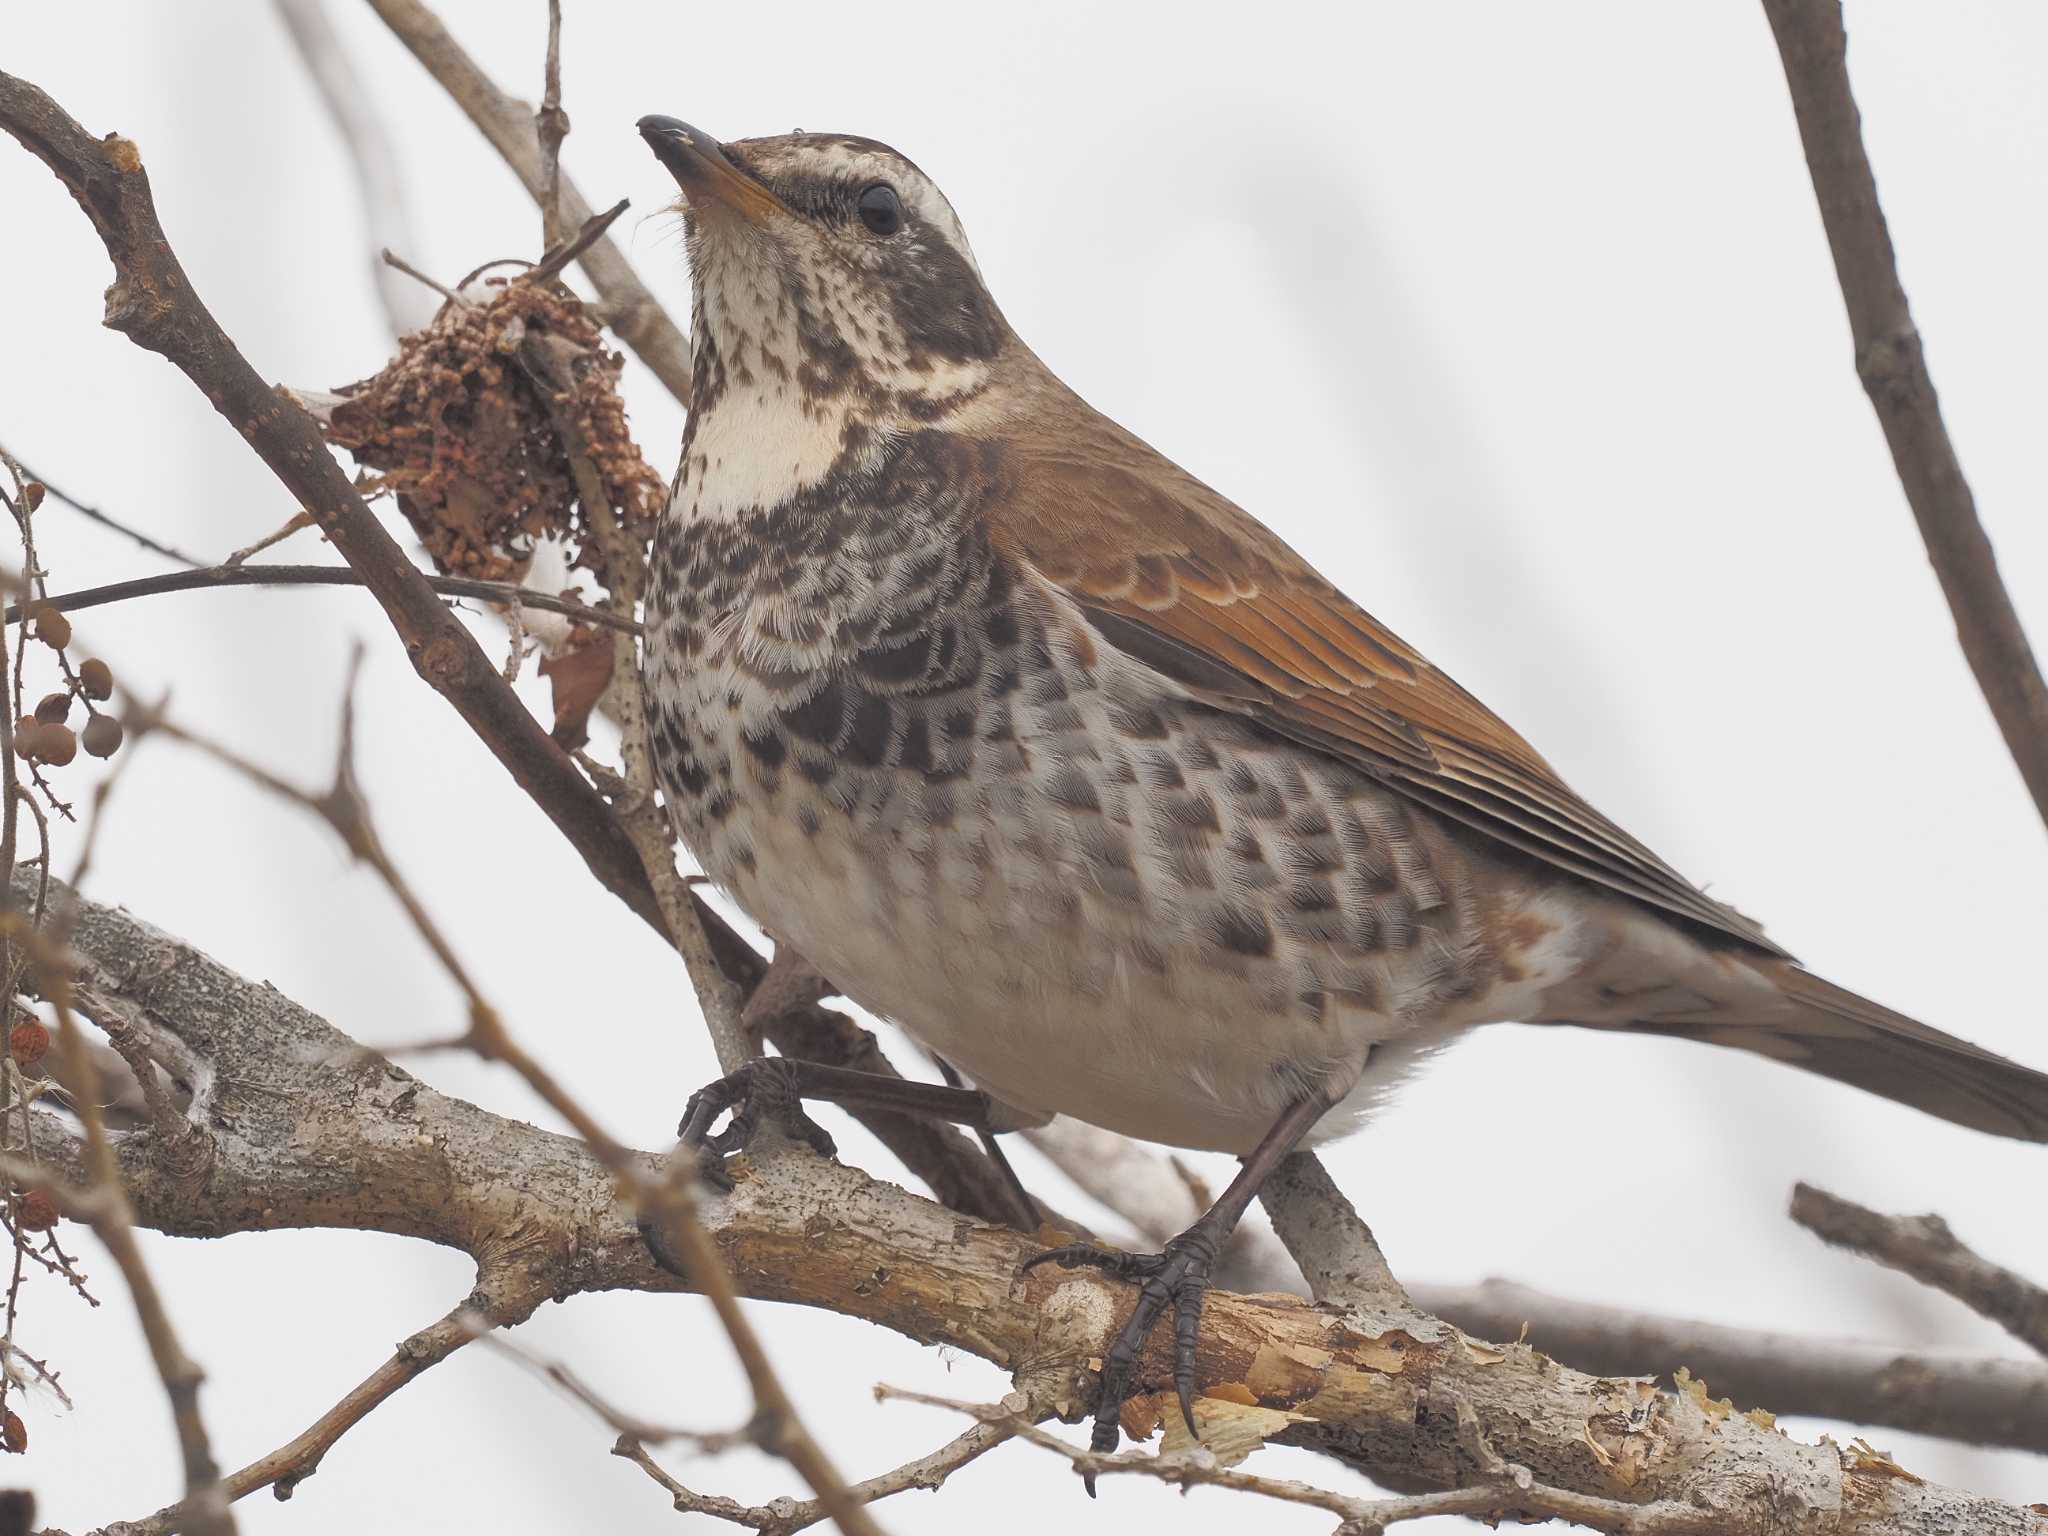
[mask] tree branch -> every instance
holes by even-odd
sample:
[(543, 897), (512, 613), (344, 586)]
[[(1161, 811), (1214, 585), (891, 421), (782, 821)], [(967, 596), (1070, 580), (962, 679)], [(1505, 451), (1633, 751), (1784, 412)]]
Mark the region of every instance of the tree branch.
[[(150, 596), (188, 591), (240, 587), (305, 586), (368, 586), (365, 576), (349, 566), (227, 564), (139, 578), (37, 599), (36, 605), (69, 612)], [(601, 627), (638, 631), (637, 623), (614, 612), (510, 583), (420, 573), (436, 594), (544, 610)], [(18, 605), (6, 608), (3, 622), (13, 624), (22, 618)]]
[[(373, 8), (417, 60), (463, 110), (539, 204), (549, 193), (532, 108), (504, 92), (486, 76), (433, 12), (417, 0), (369, 0)], [(692, 361), (686, 336), (637, 277), (614, 242), (605, 239), (583, 254), (580, 263), (602, 300), (606, 322), (647, 365), (676, 399), (688, 402)], [(574, 228), (592, 216), (590, 207), (568, 176), (559, 177), (559, 200), (562, 228)]]
[[(381, 603), (420, 675), (451, 703), (495, 757), (577, 851), (598, 881), (672, 943), (637, 849), (606, 802), (530, 715), (460, 621), (441, 604), (426, 576), (409, 562), (333, 460), (311, 419), (284, 393), (267, 390), (193, 292), (157, 219), (138, 151), (118, 135), (96, 141), (38, 88), (0, 72), (0, 124), (51, 167), (92, 219), (116, 266), (107, 322), (176, 363), (253, 447), (315, 519)], [(855, 1115), (947, 1203), (967, 1214), (999, 1219), (1009, 1200), (1001, 1175), (967, 1137), (894, 1112), (863, 1110)], [(831, 1010), (814, 1008), (776, 1020), (766, 1033), (779, 1049), (832, 1063), (894, 1073), (866, 1031)], [(764, 960), (692, 891), (689, 897), (722, 968), (741, 989), (750, 989), (767, 968)], [(564, 182), (564, 208), (581, 207)]]
[(1850, 323), (1857, 370), (1881, 424), (1897, 471), (1957, 627), (1961, 647), (2042, 818), (2048, 822), (2048, 690), (2004, 583), (1946, 428), (1902, 283), (1866, 151), (1846, 66), (1846, 38), (1840, 0), (1762, 0), (1783, 64), (1803, 146)]
[(274, 0), (275, 7), (346, 149), (353, 169), (368, 237), (364, 253), (393, 337), (421, 327), (432, 317), (433, 307), (419, 287), (401, 280), (401, 274), (379, 258), (381, 249), (418, 253), (393, 146), (380, 118), (372, 109), (360, 75), (329, 21), (323, 0)]
[[(247, 981), (125, 912), (85, 901), (73, 943), (92, 985), (214, 1067), (216, 1155), (198, 1181), (167, 1169), (152, 1130), (137, 1130), (115, 1144), (138, 1219), (160, 1230), (194, 1236), (311, 1225), (386, 1231), (456, 1246), (486, 1265), (514, 1264), (534, 1292), (560, 1297), (591, 1290), (681, 1288), (650, 1259), (612, 1172), (581, 1142), (498, 1117), (434, 1091), (272, 990)], [(1925, 1484), (1865, 1450), (1802, 1445), (1699, 1396), (1579, 1374), (1526, 1347), (1471, 1341), (1418, 1311), (1362, 1322), (1301, 1303), (1216, 1292), (1206, 1308), (1198, 1364), (1203, 1409), (1253, 1418), (1254, 1436), (1330, 1453), (1400, 1487), (1464, 1488), (1491, 1477), (1472, 1446), (1481, 1441), (1541, 1487), (1612, 1504), (1596, 1524), (1622, 1531), (1624, 1510), (1681, 1505), (1726, 1536), (1797, 1528), (1810, 1535), (1968, 1531), (1991, 1536), (2041, 1536), (2048, 1523), (2022, 1508)], [(851, 1169), (794, 1153), (747, 1164), (733, 1193), (702, 1203), (702, 1221), (744, 1295), (829, 1309), (981, 1356), (1017, 1374), (1019, 1389), (1065, 1418), (1085, 1412), (1096, 1383), (1091, 1369), (1134, 1298), (1131, 1288), (1094, 1273), (1019, 1271), (1035, 1245), (1005, 1228), (979, 1225)], [(61, 1168), (83, 1156), (74, 1133), (46, 1114), (37, 1129)], [(1139, 1380), (1169, 1401), (1171, 1339), (1147, 1350)], [(631, 1153), (632, 1165), (655, 1177), (657, 1160)]]
[(1889, 1217), (1802, 1182), (1794, 1188), (1791, 1218), (1829, 1244), (1853, 1251), (1942, 1291), (2006, 1329), (2040, 1355), (2048, 1356), (2048, 1290), (1986, 1259), (1958, 1240), (1940, 1216)]
[(1418, 1284), (1412, 1289), (1420, 1306), (1478, 1337), (1526, 1339), (1544, 1352), (1595, 1375), (1670, 1376), (1681, 1367), (1742, 1407), (1892, 1428), (1969, 1443), (2048, 1453), (2048, 1369), (2022, 1360), (1914, 1355), (1875, 1343), (1805, 1337), (1625, 1311), (1609, 1306), (1551, 1296), (1509, 1281), (1492, 1279), (1473, 1286)]
[[(1557, 1359), (1594, 1375), (1672, 1377), (1681, 1367), (1743, 1407), (1765, 1405), (1778, 1414), (1820, 1417), (1898, 1429), (1969, 1443), (2048, 1453), (2048, 1368), (2021, 1360), (1914, 1355), (1878, 1343), (1798, 1336), (1646, 1314), (1544, 1294), (1497, 1278), (1477, 1285), (1414, 1284), (1409, 1289), (1420, 1308), (1479, 1338), (1525, 1338)], [(1058, 1118), (1046, 1127), (1025, 1133), (1035, 1146), (1154, 1245), (1189, 1226), (1207, 1199), (1165, 1156), (1097, 1128)], [(1271, 1232), (1245, 1222), (1226, 1251), (1221, 1283), (1242, 1292), (1300, 1291), (1301, 1274)], [(1315, 1221), (1313, 1202), (1301, 1214)]]

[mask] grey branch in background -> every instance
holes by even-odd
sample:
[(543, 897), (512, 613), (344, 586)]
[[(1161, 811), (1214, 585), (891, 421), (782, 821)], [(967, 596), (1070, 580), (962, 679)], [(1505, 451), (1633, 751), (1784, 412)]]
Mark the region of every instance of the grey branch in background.
[(1825, 1241), (1884, 1264), (1949, 1295), (1998, 1324), (2044, 1357), (2048, 1357), (2048, 1290), (1984, 1258), (1957, 1239), (1940, 1216), (1890, 1217), (1803, 1183), (1794, 1188), (1791, 1217)]
[(382, 260), (379, 252), (388, 249), (418, 258), (418, 244), (411, 222), (395, 152), (380, 116), (369, 108), (365, 84), (327, 17), (324, 0), (273, 0), (288, 33), (346, 147), (356, 178), (368, 238), (365, 253), (392, 334), (397, 336), (421, 327), (431, 318), (436, 306), (426, 291)]
[(1780, 52), (1804, 150), (1850, 323), (1857, 370), (1883, 429), (1896, 469), (1957, 627), (1961, 647), (2042, 818), (2048, 822), (2048, 690), (2005, 586), (1945, 424), (1897, 267), (1895, 253), (1878, 196), (1846, 67), (1847, 43), (1840, 0), (1762, 0)]
[[(373, 8), (405, 46), (466, 113), (538, 203), (548, 193), (532, 108), (501, 90), (454, 39), (436, 15), (418, 0), (369, 0)], [(680, 402), (689, 400), (690, 354), (687, 338), (636, 275), (616, 245), (607, 237), (582, 254), (579, 262), (599, 294), (607, 323)], [(560, 215), (565, 227), (577, 227), (592, 217), (592, 208), (565, 174), (559, 180)]]

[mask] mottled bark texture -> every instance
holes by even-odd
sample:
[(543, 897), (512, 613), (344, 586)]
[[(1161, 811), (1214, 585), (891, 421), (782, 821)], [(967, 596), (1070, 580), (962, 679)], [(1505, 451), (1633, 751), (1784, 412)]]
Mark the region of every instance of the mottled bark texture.
[[(580, 1142), (492, 1114), (436, 1091), (266, 985), (249, 981), (124, 911), (84, 901), (75, 942), (88, 988), (177, 1046), (163, 1053), (190, 1094), (199, 1139), (130, 1131), (118, 1149), (139, 1221), (164, 1232), (196, 1236), (308, 1226), (385, 1231), (461, 1248), (479, 1264), (479, 1300), (499, 1321), (514, 1322), (547, 1298), (609, 1289), (676, 1290), (682, 1283), (653, 1264), (611, 1177)], [(1266, 1438), (1330, 1453), (1398, 1486), (1452, 1487), (1472, 1480), (1478, 1464), (1458, 1406), (1468, 1405), (1490, 1450), (1551, 1485), (1636, 1503), (1673, 1500), (1717, 1515), (1728, 1532), (2048, 1533), (2048, 1519), (2018, 1507), (1921, 1482), (1874, 1454), (1801, 1443), (1693, 1392), (1663, 1393), (1644, 1381), (1586, 1376), (1521, 1345), (1488, 1345), (1406, 1306), (1345, 1311), (1288, 1297), (1214, 1294), (1205, 1314), (1199, 1369), (1210, 1410), (1257, 1415)], [(746, 1295), (828, 1309), (978, 1355), (1013, 1373), (1023, 1391), (1071, 1416), (1090, 1406), (1096, 1361), (1133, 1300), (1130, 1288), (1091, 1273), (1020, 1271), (1034, 1243), (805, 1152), (787, 1151), (746, 1166), (732, 1194), (706, 1200), (702, 1214)], [(76, 1163), (77, 1141), (65, 1123), (46, 1115), (38, 1137)], [(1142, 1372), (1154, 1392), (1168, 1381), (1170, 1340), (1157, 1339)], [(1158, 1414), (1157, 1395), (1126, 1410), (1136, 1423)]]

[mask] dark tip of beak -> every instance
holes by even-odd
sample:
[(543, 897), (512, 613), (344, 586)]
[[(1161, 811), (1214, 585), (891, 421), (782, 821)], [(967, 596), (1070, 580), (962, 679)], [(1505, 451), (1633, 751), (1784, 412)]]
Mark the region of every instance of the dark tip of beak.
[(717, 140), (692, 125), (666, 115), (649, 115), (641, 118), (637, 126), (641, 135), (664, 165), (679, 177), (694, 168), (693, 153), (697, 160), (719, 162), (723, 160), (722, 148)]

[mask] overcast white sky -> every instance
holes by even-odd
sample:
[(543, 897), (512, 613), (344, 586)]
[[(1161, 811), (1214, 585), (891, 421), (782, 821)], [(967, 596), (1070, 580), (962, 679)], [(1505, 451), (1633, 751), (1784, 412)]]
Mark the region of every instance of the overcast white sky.
[[(632, 131), (643, 112), (680, 114), (721, 136), (843, 128), (897, 144), (949, 191), (1012, 323), (1079, 391), (1258, 514), (1524, 731), (1583, 792), (1826, 974), (2036, 1065), (2048, 1065), (2038, 967), (2048, 919), (2048, 843), (1973, 685), (1865, 401), (1768, 31), (1756, 5), (1602, 3), (1289, 6), (632, 5), (567, 0), (565, 164), (594, 203), (634, 199), (621, 233), (646, 281), (681, 314), (687, 297), (668, 181)], [(2042, 1149), (1977, 1136), (1762, 1062), (1675, 1043), (1503, 1029), (1470, 1040), (1329, 1162), (1404, 1274), (1453, 1280), (1496, 1274), (1626, 1307), (1990, 1352), (2016, 1347), (1953, 1305), (1821, 1248), (1782, 1216), (1798, 1177), (1892, 1209), (1939, 1209), (1993, 1256), (2048, 1277)], [(173, 690), (180, 715), (311, 783), (326, 770), (348, 647), (366, 638), (362, 768), (389, 841), (514, 1025), (619, 1135), (659, 1145), (712, 1061), (674, 960), (615, 905), (408, 666), (361, 593), (178, 596), (82, 616), (78, 633), (134, 687)], [(266, 377), (326, 387), (372, 371), (388, 350), (348, 163), (268, 4), (10, 6), (0, 62), (48, 88), (89, 127), (140, 143), (165, 222), (200, 292)], [(2048, 10), (2005, 0), (1855, 0), (1850, 61), (1901, 262), (1951, 428), (2022, 614), (2048, 636), (2047, 378)], [(0, 142), (1, 441), (66, 488), (191, 549), (224, 555), (293, 510), (261, 465), (171, 368), (97, 326), (108, 265), (82, 217), (42, 167)], [(94, 885), (374, 1043), (449, 1034), (457, 999), (372, 879), (349, 868), (325, 831), (171, 748), (156, 748), (116, 802)], [(348, 1437), (291, 1503), (240, 1506), (250, 1532), (676, 1530), (660, 1492), (606, 1451), (612, 1435), (498, 1358), (472, 1350), (420, 1380)], [(222, 1460), (237, 1466), (294, 1434), (470, 1284), (464, 1259), (393, 1238), (317, 1233), (147, 1244), (189, 1345), (211, 1374), (204, 1401)], [(1, 1468), (73, 1531), (150, 1512), (179, 1491), (174, 1444), (125, 1296), (88, 1240), (108, 1306), (92, 1314), (34, 1275), (22, 1344), (62, 1366), (77, 1412), (31, 1411), (32, 1453)], [(401, 148), (423, 269), (445, 275), (535, 248), (537, 219), (513, 179), (363, 5), (333, 0), (336, 20)], [(756, 1317), (819, 1434), (856, 1477), (922, 1452), (959, 1428), (934, 1412), (870, 1402), (877, 1379), (985, 1398), (1004, 1389), (995, 1371), (826, 1315), (762, 1307)], [(719, 1427), (744, 1403), (722, 1337), (694, 1298), (586, 1297), (542, 1313), (524, 1336), (650, 1417)], [(1131, 1520), (1320, 1533), (1326, 1517), (1112, 1479), (1095, 1505), (1038, 1453), (1018, 1446), (880, 1512), (889, 1530), (1127, 1530)], [(507, 89), (539, 94), (541, 0), (447, 0), (445, 19)], [(1877, 1434), (1913, 1469), (2023, 1500), (2048, 1497), (2048, 1466)], [(47, 510), (38, 532), (59, 588), (158, 569), (136, 548)], [(503, 1072), (439, 1057), (414, 1066), (436, 1085), (544, 1124), (550, 1115)], [(626, 378), (635, 429), (655, 464), (671, 464), (681, 411), (637, 366)], [(671, 1461), (684, 1482), (753, 1499), (794, 1488), (776, 1463)], [(895, 1177), (885, 1153), (836, 1117), (843, 1156)], [(1263, 1465), (1344, 1484), (1331, 1465), (1269, 1451)]]

